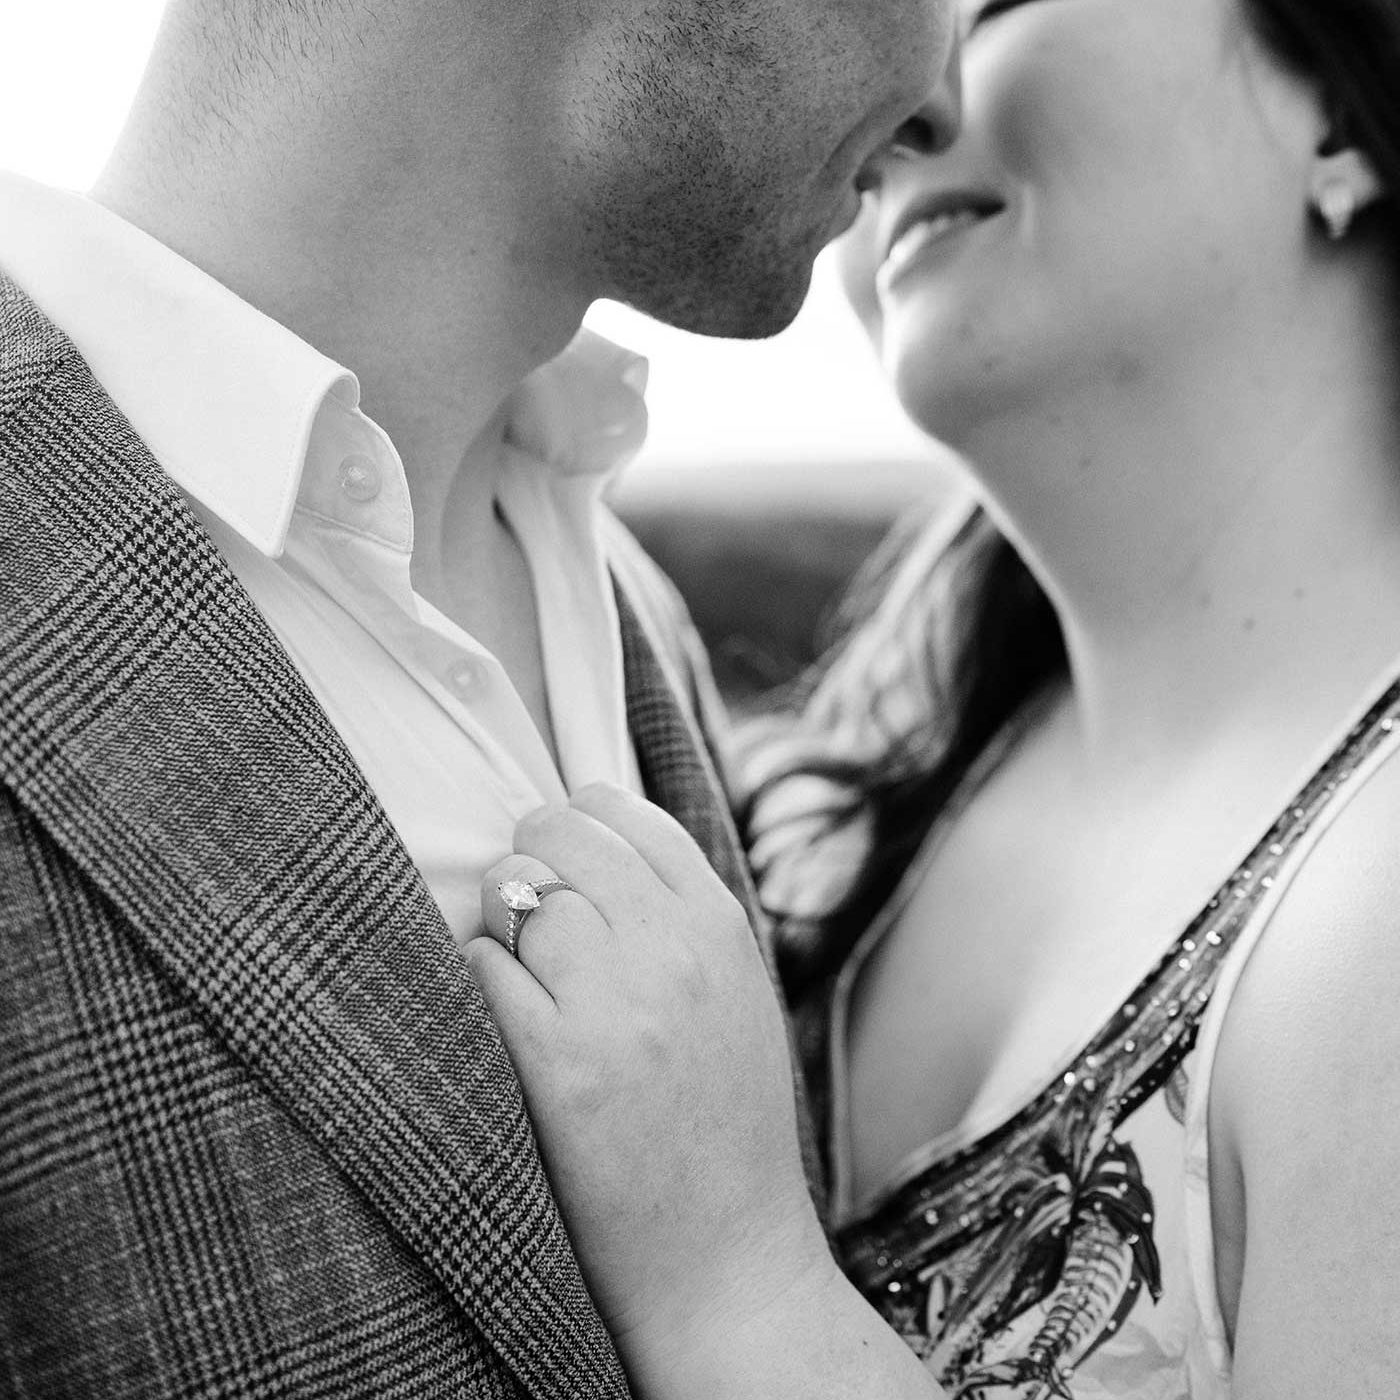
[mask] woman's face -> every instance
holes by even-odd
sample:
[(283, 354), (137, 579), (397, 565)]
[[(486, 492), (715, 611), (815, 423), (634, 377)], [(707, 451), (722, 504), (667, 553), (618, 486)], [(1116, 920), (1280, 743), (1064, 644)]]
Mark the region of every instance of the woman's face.
[(1286, 306), (1309, 240), (1307, 172), (1324, 129), (1312, 91), (1266, 56), (1234, 0), (980, 0), (963, 4), (963, 128), (953, 146), (935, 157), (893, 157), (842, 253), (848, 287), (908, 411), (921, 425), (960, 446), (977, 420), (1095, 384), (1119, 385), (1193, 364), (1222, 336), (1254, 332)]

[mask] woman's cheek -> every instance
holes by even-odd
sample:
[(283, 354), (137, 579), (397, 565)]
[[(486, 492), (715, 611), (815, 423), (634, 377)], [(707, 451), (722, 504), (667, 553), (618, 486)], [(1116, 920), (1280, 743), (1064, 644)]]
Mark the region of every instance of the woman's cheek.
[(979, 133), (988, 173), (1006, 185), (1008, 194), (1026, 186), (1050, 195), (1087, 185), (1100, 191), (1124, 181), (1139, 183), (1161, 160), (1163, 141), (1178, 131), (1186, 106), (1180, 74), (1162, 72), (1163, 64), (1149, 55), (1122, 52), (1126, 40), (1113, 34), (1087, 33), (1082, 25), (1062, 24), (1039, 31), (1036, 43), (1018, 42), (1014, 50), (990, 47), (967, 61), (964, 78), (965, 126)]

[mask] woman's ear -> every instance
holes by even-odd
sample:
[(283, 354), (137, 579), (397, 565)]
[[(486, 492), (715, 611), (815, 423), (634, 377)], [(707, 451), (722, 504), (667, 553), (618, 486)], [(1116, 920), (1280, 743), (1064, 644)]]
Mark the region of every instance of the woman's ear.
[(1383, 199), (1387, 192), (1371, 158), (1357, 145), (1344, 143), (1335, 136), (1329, 136), (1314, 158), (1309, 181), (1310, 206), (1320, 220), (1329, 238), (1336, 242), (1346, 237), (1356, 216), (1365, 209)]

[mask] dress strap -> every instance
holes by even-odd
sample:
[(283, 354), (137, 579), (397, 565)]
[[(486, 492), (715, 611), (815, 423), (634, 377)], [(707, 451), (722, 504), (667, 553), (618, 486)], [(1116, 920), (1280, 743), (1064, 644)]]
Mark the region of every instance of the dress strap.
[(1400, 687), (1397, 683), (1352, 732), (1280, 822), (1287, 843), (1273, 842), (1265, 849), (1276, 860), (1264, 895), (1254, 904), (1219, 969), (1210, 1003), (1200, 1021), (1185, 1111), (1185, 1227), (1192, 1282), (1212, 1366), (1219, 1380), (1228, 1386), (1232, 1370), (1231, 1349), (1217, 1288), (1217, 1262), (1210, 1193), (1209, 1112), (1211, 1081), (1226, 1019), (1245, 971), (1288, 890), (1324, 836), (1370, 779), (1400, 751)]

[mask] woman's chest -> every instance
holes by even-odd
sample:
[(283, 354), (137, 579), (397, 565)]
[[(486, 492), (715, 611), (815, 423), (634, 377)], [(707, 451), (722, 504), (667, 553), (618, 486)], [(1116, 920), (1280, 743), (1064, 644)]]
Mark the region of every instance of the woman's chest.
[[(1132, 888), (1151, 893), (1141, 903), (1084, 879), (1101, 897), (1076, 904), (1077, 885), (1055, 902), (1050, 867), (1038, 888), (1004, 882), (950, 924), (942, 923), (954, 882), (932, 865), (905, 892), (899, 913), (853, 963), (833, 1010), (836, 1087), (832, 1125), (842, 1257), (852, 1278), (952, 1391), (1039, 1400), (1048, 1394), (1181, 1400), (1186, 1394), (1215, 1395), (1220, 1344), (1203, 1322), (1196, 1277), (1212, 1231), (1203, 1118), (1191, 1115), (1193, 1043), (1223, 957), (1268, 880), (1262, 873), (1238, 872), (1238, 901), (1210, 894), (1194, 918), (1162, 915), (1172, 898), (1144, 876)], [(978, 956), (925, 957), (947, 939), (950, 926), (978, 943)], [(1106, 908), (1145, 935), (1108, 937), (1092, 916)], [(1038, 916), (1028, 943), (1006, 933), (1027, 903)], [(905, 1033), (922, 1018), (923, 1036)]]
[(841, 990), (843, 1033), (834, 1047), (836, 1076), (845, 1080), (846, 1186), (854, 1203), (870, 1198), (910, 1157), (934, 1142), (987, 1129), (1027, 1102), (1126, 1003), (1208, 895), (1217, 876), (1182, 837), (1174, 860), (1162, 857), (1162, 834), (1084, 819), (1044, 831), (1033, 849), (1022, 849), (994, 811), (970, 811), (946, 834), (906, 888), (905, 897), (848, 968)]
[(874, 1217), (846, 1229), (837, 1243), (853, 1280), (950, 1393), (976, 1400), (1045, 1400), (1050, 1394), (1084, 1400), (1204, 1400), (1225, 1395), (1220, 1351), (1200, 1303), (1197, 1274), (1209, 1251), (1204, 1184), (1192, 1176), (1187, 1102), (1192, 1064), (1188, 1055), (1123, 1124), (1106, 1106), (1059, 1095), (1018, 1120), (1014, 1130), (968, 1146), (925, 1173)]

